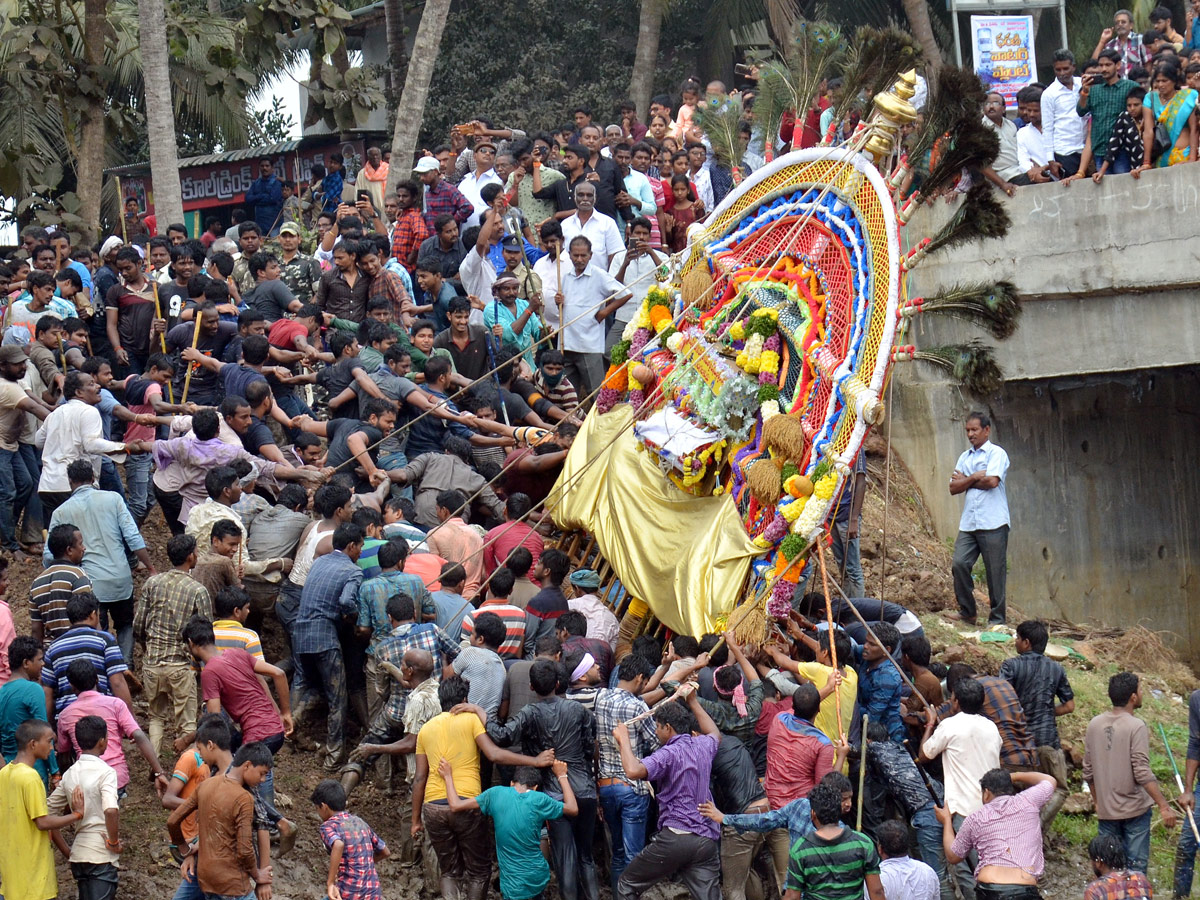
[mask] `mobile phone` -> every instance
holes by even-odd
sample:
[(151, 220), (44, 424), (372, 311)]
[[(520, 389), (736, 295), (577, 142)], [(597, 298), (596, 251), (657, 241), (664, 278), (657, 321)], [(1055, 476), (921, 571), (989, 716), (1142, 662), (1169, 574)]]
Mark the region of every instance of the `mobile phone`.
[(371, 196), (368, 191), (357, 191), (357, 200), (362, 201), (371, 202)]
[(753, 74), (753, 67), (746, 64), (739, 63), (734, 66), (735, 74), (745, 75), (749, 75)]

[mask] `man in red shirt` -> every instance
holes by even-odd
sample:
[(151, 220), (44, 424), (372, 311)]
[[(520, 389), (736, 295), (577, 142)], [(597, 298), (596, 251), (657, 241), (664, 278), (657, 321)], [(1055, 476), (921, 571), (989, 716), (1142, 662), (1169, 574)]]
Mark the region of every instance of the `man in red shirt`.
[(526, 494), (518, 492), (508, 496), (505, 507), (505, 522), (486, 532), (484, 544), (484, 574), (489, 577), (492, 572), (505, 564), (511, 552), (518, 547), (523, 546), (530, 550), (535, 568), (543, 550), (544, 542), (540, 534), (523, 519), (532, 506), (532, 499)]
[(414, 272), (420, 243), (435, 233), (419, 209), (417, 201), (419, 190), (414, 182), (408, 181), (397, 185), (396, 190), (399, 212), (396, 216), (392, 236), (391, 255), (399, 261), (410, 273)]
[(848, 750), (848, 745), (844, 743), (836, 747), (825, 734), (818, 730), (812, 723), (820, 708), (821, 698), (815, 685), (805, 682), (792, 695), (793, 714), (779, 713), (769, 726), (767, 737), (767, 761), (764, 785), (771, 808), (778, 809), (795, 799), (805, 797), (822, 778), (831, 771), (840, 771)]

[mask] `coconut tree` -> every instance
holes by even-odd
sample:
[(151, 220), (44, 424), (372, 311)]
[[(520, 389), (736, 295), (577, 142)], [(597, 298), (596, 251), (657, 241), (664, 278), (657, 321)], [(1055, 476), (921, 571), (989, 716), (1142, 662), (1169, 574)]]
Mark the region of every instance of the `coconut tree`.
[(391, 145), (393, 159), (386, 187), (387, 192), (393, 192), (402, 173), (408, 178), (410, 162), (416, 153), (417, 141), (433, 73), (452, 0), (426, 0), (416, 35), (401, 97), (396, 111), (393, 137)]
[(174, 110), (171, 99), (171, 85), (164, 0), (138, 0), (139, 26), (139, 44), (143, 66), (146, 121), (156, 215), (165, 224), (183, 221), (182, 197), (179, 177)]
[(638, 117), (643, 121), (647, 119), (650, 99), (652, 95), (654, 75), (656, 70), (662, 23), (667, 11), (668, 0), (641, 0), (639, 8), (638, 35), (630, 81), (629, 94), (635, 105)]

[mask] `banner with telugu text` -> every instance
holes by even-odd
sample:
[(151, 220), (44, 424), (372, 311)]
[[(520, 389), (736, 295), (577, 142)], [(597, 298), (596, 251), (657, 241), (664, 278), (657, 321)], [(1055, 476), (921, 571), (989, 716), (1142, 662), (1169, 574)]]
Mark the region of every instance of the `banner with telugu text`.
[(1015, 108), (1017, 91), (1036, 81), (1033, 16), (972, 16), (971, 26), (974, 70), (987, 90), (997, 92), (1004, 96), (1007, 108)]

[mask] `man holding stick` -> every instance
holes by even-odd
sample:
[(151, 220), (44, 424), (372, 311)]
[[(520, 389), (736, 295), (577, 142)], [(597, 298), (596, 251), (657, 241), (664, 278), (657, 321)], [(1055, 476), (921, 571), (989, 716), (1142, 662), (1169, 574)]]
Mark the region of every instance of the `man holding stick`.
[(658, 705), (652, 713), (660, 749), (641, 760), (633, 752), (627, 723), (618, 724), (613, 731), (626, 777), (654, 782), (658, 793), (660, 829), (649, 844), (631, 860), (618, 879), (618, 900), (634, 900), (655, 884), (678, 873), (695, 900), (720, 900), (719, 826), (699, 813), (700, 804), (711, 802), (710, 779), (712, 763), (717, 753), (721, 736), (718, 728), (699, 703), (693, 684), (684, 684), (673, 698), (686, 700), (686, 707), (672, 701)]

